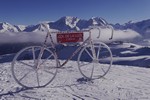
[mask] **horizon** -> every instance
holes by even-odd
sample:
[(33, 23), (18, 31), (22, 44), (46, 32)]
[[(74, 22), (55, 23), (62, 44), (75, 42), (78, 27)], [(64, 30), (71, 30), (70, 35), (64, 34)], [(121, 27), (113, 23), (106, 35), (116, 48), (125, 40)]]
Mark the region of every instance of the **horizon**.
[[(23, 25), (27, 26), (40, 24), (43, 23), (47, 23), (54, 22), (64, 17), (74, 17), (76, 16), (63, 16), (59, 18), (54, 21), (53, 19), (53, 21), (49, 20), (45, 21), (40, 21), (36, 23), (32, 24), (32, 23), (27, 25), (25, 24), (13, 24), (9, 22), (1, 22), (0, 20), (0, 23), (8, 23), (12, 25)], [(113, 25), (118, 24), (118, 23), (121, 25), (125, 24), (129, 22), (130, 22), (134, 23), (142, 21), (149, 20), (150, 18), (148, 19), (143, 19), (138, 21), (134, 21), (130, 20), (124, 23), (120, 23), (118, 22), (114, 23), (111, 23), (107, 21), (107, 20), (103, 18), (104, 20), (110, 24), (115, 24)], [(88, 20), (92, 18), (92, 17), (88, 19), (83, 19), (82, 17), (82, 19), (77, 17), (79, 19), (84, 20)], [(101, 18), (103, 17), (96, 16), (96, 17)], [(94, 16), (93, 15), (93, 17), (94, 17)]]
[(87, 20), (93, 17), (100, 17), (104, 19), (109, 23), (115, 24), (117, 23), (122, 24), (126, 23), (130, 21), (136, 22), (144, 20), (150, 19), (150, 14), (148, 10), (149, 8), (150, 10), (150, 0), (110, 0), (97, 0), (93, 1), (81, 0), (67, 0), (63, 1), (57, 0), (12, 0), (14, 1), (6, 0), (1, 0), (0, 7), (0, 22), (7, 22), (14, 25), (32, 25), (37, 24), (41, 22), (48, 21), (55, 21), (59, 19), (64, 16), (69, 16), (76, 17), (80, 19), (85, 19)]

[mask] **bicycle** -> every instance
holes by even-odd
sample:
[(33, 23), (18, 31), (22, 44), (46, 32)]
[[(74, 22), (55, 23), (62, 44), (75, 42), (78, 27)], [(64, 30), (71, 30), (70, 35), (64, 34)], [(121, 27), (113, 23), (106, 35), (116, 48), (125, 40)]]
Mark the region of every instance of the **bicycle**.
[[(90, 80), (98, 79), (106, 75), (108, 72), (112, 64), (112, 53), (110, 49), (105, 43), (101, 42), (94, 42), (91, 37), (92, 36), (91, 31), (92, 30), (97, 29), (99, 32), (97, 38), (100, 38), (100, 34), (101, 32), (100, 27), (91, 27), (90, 29), (81, 31), (71, 32), (50, 32), (46, 25), (44, 23), (43, 25), (47, 31), (47, 34), (45, 38), (44, 42), (42, 46), (30, 46), (23, 49), (18, 52), (15, 56), (12, 62), (12, 66), (11, 68), (13, 77), (18, 84), (26, 88), (38, 88), (47, 86), (49, 83), (53, 81), (57, 73), (57, 69), (62, 67), (71, 59), (78, 53), (79, 53), (77, 60), (78, 68), (80, 72), (83, 76), (84, 77)], [(60, 64), (56, 50), (56, 45), (53, 41), (52, 34), (57, 34), (57, 40), (59, 44), (63, 43), (64, 42), (66, 43), (71, 41), (72, 42), (81, 42), (81, 43), (78, 47), (73, 53), (70, 57), (68, 57), (63, 64)], [(88, 32), (89, 34), (88, 38), (83, 41), (83, 34), (84, 32)], [(111, 40), (113, 37), (113, 28), (109, 26), (106, 26), (111, 29)], [(47, 47), (47, 43), (48, 37), (50, 40), (50, 47)]]

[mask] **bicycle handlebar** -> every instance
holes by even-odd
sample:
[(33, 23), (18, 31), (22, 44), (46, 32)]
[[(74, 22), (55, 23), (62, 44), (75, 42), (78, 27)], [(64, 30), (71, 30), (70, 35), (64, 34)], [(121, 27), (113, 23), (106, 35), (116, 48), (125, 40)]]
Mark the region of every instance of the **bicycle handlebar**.
[(113, 27), (110, 25), (108, 25), (108, 28), (111, 28), (111, 38), (110, 36), (109, 40), (113, 39), (114, 31)]
[(91, 34), (91, 30), (96, 29), (98, 29), (99, 33), (100, 34), (96, 37), (99, 38), (100, 38), (101, 31), (99, 27), (97, 26), (92, 26), (88, 27), (91, 28), (89, 30)]
[(100, 26), (102, 27), (96, 26), (91, 26), (89, 30), (91, 33), (91, 30), (96, 29), (98, 29), (99, 33), (100, 34), (96, 37), (99, 38), (100, 38), (101, 30), (101, 28), (110, 28), (111, 30), (111, 38), (110, 36), (109, 40), (113, 39), (114, 30), (112, 26), (110, 25), (106, 25), (108, 26)]
[[(100, 38), (101, 32), (101, 28), (110, 28), (111, 30), (111, 38), (110, 36), (109, 40), (113, 39), (114, 31), (113, 27), (110, 25), (106, 25), (108, 26), (99, 26), (101, 27), (97, 26), (92, 26), (88, 27), (91, 29), (87, 30), (79, 31), (81, 32), (90, 32), (91, 34), (91, 30), (96, 29), (99, 31), (99, 36), (98, 34), (97, 38)], [(42, 24), (44, 28), (45, 28), (47, 32), (50, 32), (47, 25), (46, 24)], [(59, 33), (61, 31), (54, 31), (56, 32), (51, 32), (54, 33)]]

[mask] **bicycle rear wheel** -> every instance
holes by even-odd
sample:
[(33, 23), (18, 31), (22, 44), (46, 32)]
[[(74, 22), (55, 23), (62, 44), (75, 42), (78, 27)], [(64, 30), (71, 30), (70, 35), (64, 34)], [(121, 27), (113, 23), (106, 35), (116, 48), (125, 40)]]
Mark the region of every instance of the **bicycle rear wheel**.
[(50, 50), (46, 48), (39, 46), (29, 46), (31, 47), (27, 47), (18, 52), (14, 58), (12, 64), (12, 74), (16, 82), (20, 85), (27, 88), (36, 88), (43, 87), (49, 84), (55, 78), (57, 71), (58, 64), (57, 63), (57, 58), (54, 53)]
[(106, 75), (108, 72), (112, 64), (112, 53), (109, 47), (105, 44), (101, 42), (96, 42), (92, 45), (88, 44), (84, 46), (84, 47), (80, 52), (78, 58), (78, 67), (81, 74), (86, 78), (91, 79), (89, 80), (98, 79)]

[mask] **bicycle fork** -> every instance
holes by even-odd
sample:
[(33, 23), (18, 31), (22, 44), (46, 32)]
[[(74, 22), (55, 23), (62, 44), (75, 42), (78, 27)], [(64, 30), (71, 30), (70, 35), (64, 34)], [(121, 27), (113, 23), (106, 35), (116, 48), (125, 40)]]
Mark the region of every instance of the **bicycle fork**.
[(35, 65), (35, 68), (38, 70), (40, 68), (40, 64), (42, 56), (44, 51), (44, 47), (41, 47), (39, 54), (37, 58), (38, 59), (34, 61)]
[(92, 79), (94, 70), (95, 65), (94, 64), (98, 62), (97, 61), (96, 53), (92, 39), (90, 42), (92, 55), (93, 55), (92, 61), (93, 63), (91, 74), (90, 79)]

